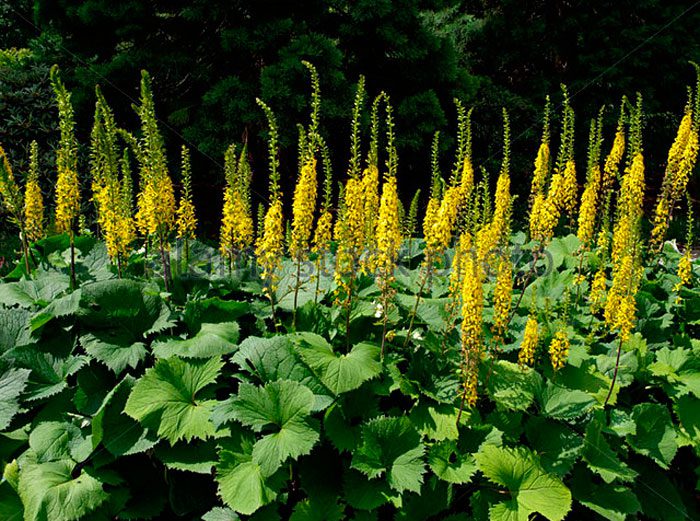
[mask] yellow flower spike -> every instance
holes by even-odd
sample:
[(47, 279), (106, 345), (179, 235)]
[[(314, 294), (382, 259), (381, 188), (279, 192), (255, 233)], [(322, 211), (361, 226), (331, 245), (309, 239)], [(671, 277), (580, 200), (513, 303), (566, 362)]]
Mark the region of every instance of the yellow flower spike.
[(604, 269), (601, 267), (595, 274), (588, 297), (590, 308), (592, 313), (596, 313), (602, 309), (605, 303), (607, 291), (607, 278)]
[(536, 317), (534, 315), (530, 315), (526, 323), (523, 340), (520, 346), (518, 357), (518, 362), (521, 367), (534, 365), (535, 355), (539, 340), (539, 329)]
[(25, 187), (24, 202), (24, 210), (25, 232), (29, 241), (34, 242), (44, 238), (44, 206), (42, 193), (39, 183), (38, 160), (38, 146), (35, 140), (31, 144), (29, 173)]
[(539, 146), (534, 165), (534, 171), (531, 186), (531, 197), (532, 199), (543, 192), (548, 175), (550, 159), (550, 154), (549, 143), (543, 142)]
[(474, 252), (468, 252), (462, 260), (464, 273), (461, 290), (462, 304), (461, 344), (462, 354), (462, 375), (464, 387), (465, 401), (471, 406), (475, 405), (477, 397), (478, 369), (483, 350), (483, 311), (484, 305), (483, 282), (483, 269)]
[(612, 239), (612, 261), (616, 262), (634, 247), (638, 233), (638, 227), (643, 208), (644, 182), (644, 159), (641, 153), (635, 153), (631, 164), (623, 178), (618, 202), (617, 219)]
[(262, 270), (261, 275), (267, 286), (274, 287), (276, 279), (275, 276), (275, 271), (280, 264), (282, 256), (284, 252), (284, 229), (282, 207), (282, 201), (278, 199), (272, 202), (265, 215), (262, 237), (258, 240), (255, 253), (259, 264)]
[(568, 214), (572, 214), (576, 205), (578, 193), (578, 187), (575, 162), (571, 159), (569, 159), (566, 164), (563, 174), (562, 179), (561, 193), (560, 195), (561, 199), (557, 201), (561, 209), (566, 211)]
[(316, 158), (311, 158), (302, 168), (294, 193), (292, 212), (292, 232), (290, 248), (290, 254), (294, 259), (301, 260), (308, 254), (309, 245), (312, 229), (316, 204), (317, 188)]
[(595, 228), (596, 218), (598, 211), (598, 200), (601, 178), (601, 170), (596, 164), (592, 169), (590, 178), (582, 196), (578, 219), (578, 227), (577, 236), (584, 247), (588, 247), (593, 239)]
[(673, 291), (678, 292), (682, 287), (690, 284), (692, 275), (692, 268), (690, 251), (688, 248), (680, 259), (678, 264), (677, 275), (679, 277), (680, 281), (674, 286)]
[(550, 343), (549, 350), (550, 358), (553, 369), (556, 371), (564, 367), (568, 358), (570, 343), (568, 336), (564, 330), (558, 330), (555, 334)]
[(182, 151), (182, 165), (183, 187), (179, 205), (177, 211), (177, 236), (181, 239), (194, 239), (197, 222), (194, 205), (192, 200), (191, 183), (191, 168), (189, 151), (183, 144)]
[(333, 228), (333, 217), (330, 210), (324, 210), (321, 214), (317, 222), (316, 227), (314, 232), (312, 252), (315, 253), (319, 253), (326, 252), (330, 247)]
[(493, 318), (492, 331), (494, 335), (496, 343), (503, 343), (507, 328), (510, 321), (510, 314), (512, 301), (513, 283), (513, 277), (512, 264), (509, 257), (503, 256), (499, 261), (493, 298)]
[(636, 306), (635, 297), (641, 277), (641, 267), (636, 266), (633, 254), (627, 254), (615, 264), (612, 285), (608, 293), (604, 312), (605, 322), (611, 330), (617, 330), (623, 341), (628, 338), (636, 320)]
[(399, 201), (395, 176), (390, 176), (383, 184), (376, 231), (377, 245), (377, 252), (376, 267), (378, 272), (380, 287), (385, 286), (393, 281), (395, 266), (402, 241), (401, 226), (399, 215)]

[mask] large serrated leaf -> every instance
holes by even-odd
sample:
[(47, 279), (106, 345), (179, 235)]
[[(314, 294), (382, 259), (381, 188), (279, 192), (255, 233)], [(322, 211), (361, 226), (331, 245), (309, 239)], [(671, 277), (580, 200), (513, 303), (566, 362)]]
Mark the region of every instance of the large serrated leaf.
[(205, 439), (215, 433), (210, 417), (215, 401), (207, 399), (200, 399), (196, 396), (203, 388), (215, 381), (223, 365), (221, 359), (197, 360), (186, 361), (172, 356), (172, 358), (158, 360), (153, 368), (148, 369), (142, 378), (138, 380), (130, 394), (125, 407), (125, 413), (137, 420), (144, 426), (156, 432), (173, 444), (181, 439), (189, 440), (195, 438)]
[(534, 453), (523, 447), (509, 449), (486, 444), (475, 456), (479, 469), (490, 481), (507, 488), (513, 497), (510, 501), (492, 506), (492, 519), (526, 519), (532, 512), (537, 512), (551, 521), (562, 521), (571, 508), (571, 493), (557, 476), (545, 472)]
[(236, 344), (238, 340), (240, 329), (236, 322), (225, 322), (223, 323), (202, 323), (196, 335), (191, 338), (183, 340), (176, 339), (164, 341), (157, 341), (152, 344), (152, 350), (154, 355), (160, 358), (166, 358), (172, 356), (178, 356), (182, 358), (208, 358), (233, 353), (237, 348)]
[(4, 430), (9, 426), (12, 419), (20, 410), (18, 398), (24, 390), (25, 386), (31, 372), (26, 369), (10, 369), (0, 374), (0, 431)]
[(400, 492), (406, 490), (419, 492), (422, 483), (425, 464), (423, 460), (424, 447), (420, 442), (420, 436), (407, 417), (381, 417), (370, 421), (363, 426), (362, 433), (362, 444), (353, 454), (351, 467), (359, 470), (370, 478), (385, 476), (388, 483), (392, 488)]
[(299, 352), (302, 358), (320, 379), (327, 388), (336, 395), (357, 389), (365, 382), (379, 375), (382, 367), (379, 361), (380, 351), (379, 347), (366, 343), (361, 343), (354, 346), (349, 353), (337, 356), (333, 351), (332, 347), (319, 335), (305, 334), (298, 339)]
[(318, 422), (310, 417), (314, 401), (313, 393), (305, 386), (297, 382), (284, 380), (267, 384), (263, 388), (245, 383), (241, 384), (237, 395), (230, 400), (228, 405), (231, 417), (259, 432), (264, 429), (272, 429), (270, 433), (263, 436), (255, 443), (252, 453), (253, 462), (261, 467), (266, 475), (270, 475), (276, 470), (289, 458), (294, 459), (309, 453), (319, 439)]
[(25, 509), (24, 521), (76, 521), (95, 510), (109, 498), (99, 481), (83, 471), (76, 478), (71, 477), (76, 463), (70, 460), (63, 460), (45, 463), (35, 463), (28, 458), (23, 465), (20, 473), (19, 488), (19, 494)]

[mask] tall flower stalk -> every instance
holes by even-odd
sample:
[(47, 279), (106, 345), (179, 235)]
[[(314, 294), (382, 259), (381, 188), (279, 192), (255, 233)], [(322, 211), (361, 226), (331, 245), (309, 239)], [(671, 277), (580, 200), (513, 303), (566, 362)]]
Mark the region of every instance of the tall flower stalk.
[(80, 211), (80, 186), (78, 176), (78, 144), (75, 134), (75, 121), (73, 107), (71, 103), (71, 96), (60, 79), (58, 67), (54, 65), (51, 70), (50, 77), (52, 87), (55, 93), (59, 116), (60, 139), (56, 154), (58, 175), (55, 189), (56, 205), (54, 226), (58, 233), (68, 233), (70, 245), (70, 263), (71, 283), (72, 287), (76, 287), (75, 258), (75, 229)]
[(269, 195), (270, 203), (264, 218), (262, 235), (258, 238), (255, 251), (258, 263), (262, 270), (263, 290), (270, 301), (273, 319), (276, 325), (274, 296), (277, 278), (276, 271), (279, 266), (281, 257), (284, 251), (284, 230), (282, 200), (282, 194), (279, 182), (278, 135), (278, 128), (274, 114), (268, 105), (258, 98), (257, 103), (263, 110), (268, 121), (269, 129), (268, 143), (269, 159)]
[(36, 141), (32, 141), (30, 148), (30, 158), (29, 171), (26, 182), (24, 196), (24, 205), (23, 209), (25, 226), (25, 231), (28, 242), (34, 242), (43, 238), (45, 233), (44, 222), (44, 206), (43, 197), (39, 181), (39, 156), (38, 145)]
[(300, 161), (301, 169), (293, 196), (290, 253), (296, 264), (296, 280), (294, 289), (293, 310), (295, 321), (298, 301), (298, 294), (302, 284), (301, 279), (301, 264), (309, 255), (309, 243), (312, 235), (318, 187), (316, 164), (317, 164), (316, 153), (319, 146), (319, 117), (321, 101), (320, 92), (320, 84), (317, 70), (310, 62), (302, 62), (310, 72), (312, 89), (311, 98), (311, 119), (308, 129), (300, 131)]
[(16, 181), (8, 158), (3, 148), (0, 145), (0, 194), (4, 206), (19, 229), (23, 255), (24, 259), (25, 272), (29, 275), (30, 271), (28, 242), (23, 211), (23, 199), (21, 191)]
[(192, 187), (192, 178), (191, 163), (189, 149), (183, 145), (181, 151), (181, 168), (182, 186), (179, 203), (177, 211), (177, 237), (184, 241), (184, 263), (187, 268), (189, 265), (189, 241), (195, 239), (195, 233), (198, 223), (193, 202)]
[(176, 204), (173, 183), (168, 171), (165, 149), (162, 136), (158, 127), (154, 104), (150, 77), (146, 71), (142, 71), (140, 103), (135, 109), (141, 121), (141, 137), (138, 143), (137, 158), (140, 164), (140, 192), (138, 196), (138, 207), (137, 220), (146, 238), (153, 235), (158, 243), (163, 271), (163, 278), (166, 291), (170, 290), (171, 275), (169, 255), (169, 242), (176, 218)]

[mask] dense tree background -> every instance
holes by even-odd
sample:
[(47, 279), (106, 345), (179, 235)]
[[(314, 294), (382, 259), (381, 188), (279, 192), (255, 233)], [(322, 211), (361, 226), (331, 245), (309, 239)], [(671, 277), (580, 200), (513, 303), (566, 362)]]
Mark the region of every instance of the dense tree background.
[[(458, 97), (474, 109), (476, 159), (494, 171), (500, 155), (500, 106), (506, 106), (512, 114), (514, 142), (514, 175), (523, 180), (515, 186), (525, 191), (538, 139), (543, 98), (550, 93), (558, 104), (560, 83), (568, 84), (577, 114), (579, 160), (584, 161), (588, 119), (606, 104), (610, 133), (622, 94), (643, 93), (648, 117), (645, 144), (652, 177), (660, 178), (667, 149), (685, 101), (685, 86), (695, 79), (687, 60), (700, 60), (700, 6), (683, 0), (395, 0), (301, 0), (293, 2), (258, 0), (123, 0), (0, 0), (0, 48), (28, 47), (33, 57), (22, 65), (28, 71), (18, 85), (0, 81), (0, 139), (6, 140), (8, 115), (33, 114), (37, 107), (18, 107), (2, 101), (43, 73), (42, 67), (58, 62), (74, 95), (83, 140), (87, 138), (92, 115), (94, 83), (100, 83), (124, 126), (136, 126), (131, 106), (137, 96), (139, 69), (149, 69), (154, 79), (159, 112), (171, 151), (183, 141), (195, 148), (195, 189), (201, 200), (220, 184), (223, 151), (229, 143), (249, 140), (256, 172), (264, 173), (264, 120), (254, 100), (259, 95), (276, 110), (283, 132), (285, 182), (288, 187), (295, 177), (295, 123), (308, 111), (308, 76), (300, 61), (306, 58), (317, 66), (322, 79), (324, 127), (332, 145), (336, 172), (343, 173), (347, 159), (349, 116), (357, 76), (365, 75), (371, 96), (383, 89), (391, 95), (397, 117), (403, 197), (407, 200), (414, 189), (428, 185), (429, 144), (434, 130), (442, 130), (445, 166), (449, 163), (450, 132), (454, 118), (453, 97)], [(264, 192), (264, 175), (258, 175), (257, 191)], [(215, 220), (219, 200), (208, 205)], [(48, 143), (50, 134), (45, 128), (40, 139)]]

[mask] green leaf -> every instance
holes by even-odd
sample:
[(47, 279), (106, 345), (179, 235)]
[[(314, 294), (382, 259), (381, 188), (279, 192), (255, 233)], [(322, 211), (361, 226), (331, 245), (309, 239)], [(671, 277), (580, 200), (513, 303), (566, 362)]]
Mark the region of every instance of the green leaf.
[(683, 433), (687, 436), (689, 440), (696, 448), (700, 448), (700, 399), (687, 395), (679, 398), (674, 406), (674, 410), (680, 422)]
[(526, 426), (526, 432), (532, 448), (539, 455), (543, 468), (547, 471), (563, 477), (569, 472), (581, 454), (584, 446), (584, 440), (578, 433), (567, 426), (539, 417), (531, 417)]
[(30, 341), (28, 328), (30, 315), (28, 311), (20, 309), (6, 309), (0, 306), (0, 356), (14, 347), (25, 344)]
[(24, 390), (31, 371), (24, 369), (9, 369), (0, 375), (0, 431), (5, 430), (10, 424), (12, 419), (20, 410), (18, 399), (21, 394)]
[(105, 397), (92, 421), (92, 438), (93, 448), (102, 443), (111, 454), (118, 457), (136, 454), (150, 449), (157, 443), (158, 439), (154, 432), (146, 429), (136, 421), (123, 413), (131, 391), (135, 384), (135, 378), (127, 376), (116, 385)]
[(510, 361), (500, 360), (491, 365), (492, 373), (487, 385), (488, 391), (491, 398), (499, 407), (511, 410), (526, 410), (533, 402), (542, 385), (542, 378), (537, 372), (530, 368), (522, 368)]
[(72, 316), (77, 314), (79, 310), (79, 305), (81, 297), (81, 290), (79, 289), (62, 297), (52, 300), (50, 304), (41, 311), (32, 317), (30, 323), (30, 328), (33, 333), (38, 330), (54, 319)]
[[(419, 323), (427, 324), (433, 331), (443, 331), (447, 329), (448, 324), (449, 314), (446, 310), (446, 305), (450, 299), (444, 298), (421, 298), (416, 311), (416, 318)], [(415, 295), (410, 295), (399, 293), (396, 298), (400, 306), (406, 311), (411, 313), (415, 307), (416, 298)]]
[(273, 382), (279, 380), (291, 380), (296, 381), (311, 389), (315, 396), (313, 411), (325, 409), (333, 400), (330, 392), (320, 380), (303, 361), (298, 353), (294, 340), (296, 335), (280, 335), (269, 338), (248, 337), (240, 343), (239, 349), (231, 359), (241, 367), (253, 373), (265, 383)]
[(5, 306), (10, 307), (17, 305), (28, 308), (35, 306), (39, 306), (44, 307), (61, 295), (63, 292), (68, 290), (70, 283), (69, 275), (53, 272), (48, 272), (44, 273), (37, 273), (37, 278), (33, 279), (23, 279), (19, 281), (10, 283), (0, 284), (0, 300)]
[(656, 361), (648, 366), (652, 375), (659, 377), (664, 378), (679, 395), (691, 393), (700, 399), (700, 359), (691, 351), (681, 347), (673, 349), (665, 347), (656, 352)]
[(173, 446), (163, 445), (159, 445), (155, 451), (156, 456), (164, 463), (167, 468), (177, 470), (209, 475), (217, 462), (215, 440), (208, 440), (204, 442), (193, 442), (185, 443), (181, 442)]
[(588, 412), (597, 401), (594, 396), (584, 391), (576, 389), (569, 389), (560, 385), (555, 384), (550, 381), (542, 393), (540, 400), (544, 414), (550, 418), (567, 420), (574, 419)]
[(436, 444), (431, 447), (428, 457), (428, 462), (431, 469), (439, 478), (450, 483), (459, 484), (465, 484), (469, 482), (477, 470), (476, 460), (473, 455), (460, 451), (456, 441), (451, 440), (447, 440)]
[(228, 322), (232, 322), (250, 312), (250, 304), (246, 302), (232, 301), (225, 300), (215, 297), (208, 299), (188, 302), (185, 308), (184, 317), (184, 321), (192, 335), (196, 335), (200, 330), (204, 323), (212, 324)]
[(498, 519), (526, 519), (532, 512), (537, 512), (551, 521), (561, 521), (571, 509), (571, 493), (556, 475), (546, 473), (533, 453), (524, 447), (514, 448), (502, 448), (487, 444), (475, 456), (479, 469), (489, 480), (508, 489), (513, 497), (511, 501), (499, 504), (492, 508), (491, 515)]
[(635, 434), (628, 436), (628, 441), (631, 447), (639, 453), (650, 457), (665, 469), (669, 467), (678, 449), (676, 432), (668, 409), (664, 406), (659, 404), (643, 403), (634, 406), (632, 413), (632, 417), (637, 426)]
[(144, 375), (135, 385), (126, 403), (125, 412), (146, 427), (153, 430), (173, 444), (181, 439), (206, 438), (214, 434), (214, 427), (210, 419), (211, 411), (216, 401), (197, 398), (197, 394), (206, 386), (215, 382), (223, 365), (219, 358), (186, 361), (175, 357), (158, 360), (153, 368), (148, 369)]
[(606, 519), (613, 521), (624, 521), (641, 510), (641, 506), (636, 496), (627, 486), (606, 484), (602, 485), (597, 485), (591, 474), (581, 470), (575, 474), (571, 482), (571, 488), (575, 499), (580, 503)]
[(319, 439), (319, 429), (318, 422), (310, 417), (314, 401), (314, 395), (307, 387), (297, 382), (286, 380), (282, 380), (268, 384), (261, 388), (244, 382), (239, 387), (238, 394), (230, 400), (229, 405), (232, 417), (244, 425), (250, 427), (258, 433), (265, 428), (273, 429), (271, 433), (265, 435), (256, 442), (252, 452), (253, 462), (261, 467), (266, 475), (270, 475), (289, 458), (294, 459), (309, 453)]
[(94, 511), (108, 499), (109, 495), (104, 491), (100, 482), (89, 474), (83, 471), (74, 480), (71, 475), (75, 466), (74, 462), (70, 460), (65, 460), (43, 463), (37, 463), (28, 458), (23, 465), (20, 473), (19, 488), (19, 494), (25, 509), (24, 521), (75, 521)]
[(133, 338), (130, 333), (114, 331), (108, 331), (95, 334), (90, 333), (80, 336), (80, 342), (86, 352), (97, 360), (103, 363), (118, 376), (126, 367), (136, 368), (139, 363), (146, 357), (147, 351), (144, 343), (139, 341), (132, 342)]
[(291, 516), (289, 521), (340, 521), (343, 519), (344, 507), (338, 503), (337, 499), (329, 498), (320, 499), (310, 498), (297, 503)]
[(344, 496), (348, 504), (356, 509), (363, 510), (373, 510), (389, 501), (393, 496), (392, 492), (385, 480), (377, 479), (370, 479), (362, 473), (351, 469), (347, 469), (344, 475)]
[[(459, 410), (452, 405), (446, 404), (439, 404), (433, 403), (429, 405), (425, 403), (420, 403), (412, 409), (410, 415), (410, 420), (422, 435), (432, 440), (439, 441), (448, 439), (455, 440), (459, 437), (459, 433), (457, 425), (457, 420), (459, 416)], [(467, 418), (464, 414), (462, 418)]]
[(20, 498), (8, 482), (0, 482), (0, 519), (14, 521), (14, 520), (21, 521), (23, 518), (23, 506)]
[(48, 421), (39, 423), (30, 434), (29, 439), (30, 448), (35, 452), (38, 464), (51, 461), (72, 459), (78, 462), (84, 461), (92, 450), (90, 440), (86, 440), (77, 426), (67, 422)]
[(215, 507), (203, 516), (202, 517), (202, 521), (239, 521), (239, 516), (232, 510), (228, 508)]
[(27, 346), (14, 349), (8, 355), (12, 361), (13, 365), (32, 370), (23, 397), (25, 401), (32, 401), (44, 399), (55, 395), (67, 387), (66, 379), (80, 370), (88, 360), (85, 356), (70, 356), (66, 358), (57, 357), (49, 353), (41, 353), (36, 346)]
[(309, 334), (305, 334), (299, 338), (299, 352), (302, 358), (320, 379), (323, 384), (332, 392), (337, 395), (359, 388), (363, 383), (381, 374), (382, 365), (379, 361), (380, 348), (368, 343), (356, 344), (348, 354), (337, 356), (330, 345), (320, 336)]
[(420, 441), (420, 436), (407, 417), (380, 417), (366, 423), (362, 430), (362, 445), (354, 452), (351, 467), (361, 471), (370, 478), (374, 478), (386, 475), (387, 483), (396, 491), (410, 490), (418, 493), (423, 482), (424, 464), (423, 458), (424, 448)]
[(585, 442), (582, 455), (584, 460), (592, 471), (600, 475), (606, 483), (611, 483), (617, 479), (624, 482), (628, 482), (633, 481), (636, 476), (636, 472), (628, 467), (626, 463), (622, 462), (607, 442), (603, 434), (603, 424), (600, 418), (596, 417), (587, 425), (585, 436)]
[(224, 323), (202, 323), (199, 331), (194, 337), (184, 340), (178, 340), (158, 341), (153, 343), (152, 348), (153, 353), (156, 357), (165, 358), (172, 356), (178, 356), (182, 358), (207, 358), (229, 354), (237, 350), (236, 342), (238, 341), (240, 329), (237, 323), (232, 322)]
[(252, 461), (252, 455), (235, 453), (225, 450), (219, 453), (219, 462), (216, 468), (216, 479), (218, 483), (218, 491), (225, 504), (237, 512), (245, 515), (249, 515), (276, 498), (277, 493), (266, 481), (267, 476), (258, 464)]

